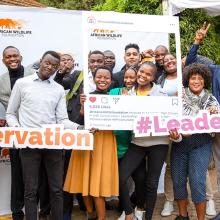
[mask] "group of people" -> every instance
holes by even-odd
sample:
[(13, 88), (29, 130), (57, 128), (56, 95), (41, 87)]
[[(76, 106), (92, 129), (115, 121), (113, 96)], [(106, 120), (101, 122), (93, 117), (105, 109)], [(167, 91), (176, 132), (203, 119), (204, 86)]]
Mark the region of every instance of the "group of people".
[[(157, 191), (159, 179), (163, 165), (167, 162), (165, 185), (170, 185), (169, 189), (165, 186), (165, 194), (172, 190), (171, 200), (167, 195), (162, 216), (171, 215), (173, 202), (177, 201), (179, 213), (175, 220), (189, 219), (187, 210), (188, 200), (187, 184), (188, 180), (198, 219), (204, 220), (207, 209), (206, 195), (208, 182), (208, 167), (213, 148), (218, 178), (220, 181), (220, 155), (219, 150), (220, 136), (206, 133), (182, 135), (175, 129), (170, 131), (170, 136), (159, 136), (135, 137), (131, 131), (110, 131), (93, 129), (89, 130), (94, 134), (94, 147), (93, 151), (34, 149), (29, 148), (19, 149), (10, 149), (11, 171), (11, 208), (13, 220), (24, 220), (23, 206), (25, 206), (25, 220), (38, 220), (38, 214), (41, 220), (49, 219), (56, 220), (71, 220), (73, 201), (73, 194), (77, 197), (80, 207), (86, 211), (86, 219), (95, 219), (102, 220), (106, 219), (106, 197), (119, 197), (119, 207), (122, 212), (118, 220), (131, 220), (152, 219), (157, 196)], [(74, 58), (69, 54), (59, 54), (54, 51), (48, 51), (44, 53), (39, 63), (26, 67), (21, 66), (22, 57), (18, 49), (13, 46), (7, 46), (3, 52), (3, 62), (8, 69), (7, 73), (0, 75), (0, 126), (38, 128), (45, 124), (63, 124), (66, 129), (83, 129), (84, 121), (84, 103), (87, 97), (83, 89), (84, 77), (83, 72), (74, 69)], [(88, 86), (90, 94), (105, 95), (148, 96), (178, 96), (178, 88), (177, 64), (175, 56), (169, 53), (168, 49), (162, 45), (157, 46), (153, 52), (149, 50), (141, 53), (138, 45), (133, 42), (125, 46), (124, 57), (125, 64), (119, 72), (113, 73), (116, 58), (113, 52), (109, 50), (102, 52), (98, 50), (91, 51), (88, 56)], [(206, 26), (196, 32), (195, 41), (186, 58), (183, 68), (183, 114), (187, 116), (196, 116), (200, 110), (206, 110), (211, 114), (220, 114), (219, 66), (209, 62), (204, 64), (199, 59), (197, 51), (208, 30)], [(134, 191), (131, 197), (131, 188), (127, 183), (133, 179)], [(220, 219), (218, 214), (213, 220)], [(38, 210), (38, 203), (40, 203), (40, 214)], [(212, 85), (213, 94), (209, 93)]]

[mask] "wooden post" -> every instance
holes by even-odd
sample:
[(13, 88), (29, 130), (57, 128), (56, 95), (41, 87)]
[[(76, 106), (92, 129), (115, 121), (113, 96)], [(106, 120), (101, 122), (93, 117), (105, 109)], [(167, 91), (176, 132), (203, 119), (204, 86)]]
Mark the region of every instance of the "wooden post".
[(162, 5), (163, 15), (168, 15), (172, 16), (172, 5), (170, 4), (170, 0), (162, 0)]
[(168, 0), (162, 0), (162, 7), (163, 15), (168, 15), (168, 8), (169, 6), (168, 7), (168, 3), (169, 5)]

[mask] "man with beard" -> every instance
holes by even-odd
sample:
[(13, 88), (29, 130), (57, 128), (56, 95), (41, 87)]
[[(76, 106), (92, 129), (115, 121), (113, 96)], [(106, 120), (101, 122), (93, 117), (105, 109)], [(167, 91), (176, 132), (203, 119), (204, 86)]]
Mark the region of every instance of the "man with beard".
[(124, 76), (125, 70), (131, 66), (134, 66), (139, 64), (140, 60), (140, 50), (138, 45), (133, 43), (131, 43), (125, 46), (125, 51), (124, 58), (125, 64), (121, 70), (113, 75), (114, 86), (115, 88), (120, 87), (122, 87), (124, 84)]

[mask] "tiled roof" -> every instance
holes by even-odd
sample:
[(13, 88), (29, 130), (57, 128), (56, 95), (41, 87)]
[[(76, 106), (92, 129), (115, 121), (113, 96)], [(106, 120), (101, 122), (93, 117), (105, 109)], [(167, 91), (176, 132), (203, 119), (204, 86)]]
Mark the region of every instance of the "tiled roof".
[(46, 7), (46, 6), (34, 0), (0, 0), (0, 4), (5, 5), (23, 6), (28, 7)]

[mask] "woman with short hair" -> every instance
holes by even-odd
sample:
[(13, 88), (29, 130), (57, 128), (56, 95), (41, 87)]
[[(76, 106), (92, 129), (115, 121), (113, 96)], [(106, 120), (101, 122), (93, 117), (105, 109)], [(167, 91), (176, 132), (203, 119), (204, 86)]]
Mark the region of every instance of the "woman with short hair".
[[(175, 129), (170, 132), (171, 137), (174, 141), (172, 145), (171, 158), (171, 170), (174, 192), (174, 197), (177, 202), (179, 210), (179, 214), (176, 218), (176, 220), (182, 220), (189, 219), (187, 211), (188, 200), (187, 187), (187, 179), (188, 177), (193, 201), (195, 205), (198, 220), (205, 220), (206, 200), (206, 175), (211, 154), (212, 137), (210, 134), (206, 133), (183, 135), (179, 134)], [(210, 94), (208, 90), (211, 86), (211, 74), (209, 69), (204, 64), (192, 64), (184, 69), (183, 80), (183, 115), (195, 117), (201, 110), (206, 110), (210, 112), (210, 114), (215, 114), (220, 112), (219, 104), (213, 95)]]

